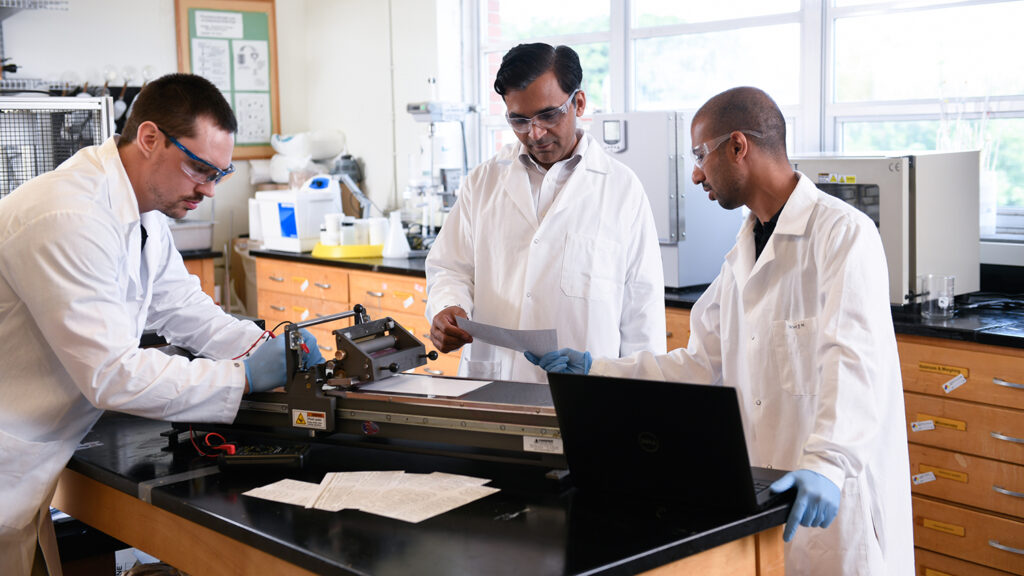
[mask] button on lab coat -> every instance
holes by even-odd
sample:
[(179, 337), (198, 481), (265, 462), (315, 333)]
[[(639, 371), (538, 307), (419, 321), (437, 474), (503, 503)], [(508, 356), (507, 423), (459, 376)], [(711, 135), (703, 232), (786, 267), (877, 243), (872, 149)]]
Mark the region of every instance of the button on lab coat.
[[(663, 272), (653, 213), (641, 184), (628, 168), (611, 158), (589, 134), (582, 135), (589, 140), (583, 158), (543, 218), (538, 221), (526, 168), (518, 158), (524, 151), (521, 143), (506, 146), (494, 157), (471, 172), (426, 261), (428, 301), (427, 319), (448, 305), (460, 305), (473, 320), (512, 329), (557, 329), (558, 346), (589, 350), (595, 354), (616, 357), (642, 350), (662, 352), (666, 347)], [(459, 376), (546, 383), (544, 372), (526, 360), (522, 353), (477, 341), (462, 348)]]
[(909, 470), (901, 374), (888, 298), (887, 270), (879, 234), (868, 217), (819, 190), (802, 174), (761, 257), (754, 263), (753, 214), (746, 221), (719, 275), (692, 309), (690, 346), (659, 357), (645, 352), (620, 361), (596, 360), (592, 373), (735, 386), (740, 400), (752, 465), (792, 470), (804, 468), (819, 472), (842, 488), (841, 507), (829, 529), (800, 527), (786, 551), (787, 574), (827, 574), (902, 575), (914, 573)]
[[(0, 381), (0, 533), (28, 525), (54, 488), (58, 474), (103, 410), (116, 410), (151, 418), (178, 421), (232, 422), (244, 389), (244, 367), (241, 361), (194, 360), (137, 347), (144, 329), (153, 328), (167, 340), (209, 358), (229, 359), (241, 354), (263, 333), (256, 325), (226, 316), (200, 288), (198, 279), (189, 275), (175, 247), (164, 215), (154, 212), (139, 215), (138, 205), (112, 138), (102, 145), (82, 150), (57, 169), (26, 184), (0, 202), (0, 338), (6, 350)], [(148, 240), (142, 252), (140, 222), (147, 228)], [(0, 558), (0, 573), (6, 573), (5, 562)]]

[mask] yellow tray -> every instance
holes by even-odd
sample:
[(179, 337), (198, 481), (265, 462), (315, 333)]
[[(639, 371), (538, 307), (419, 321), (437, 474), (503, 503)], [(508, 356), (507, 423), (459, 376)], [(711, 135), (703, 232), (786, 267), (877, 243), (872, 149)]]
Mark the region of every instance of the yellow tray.
[(347, 245), (327, 246), (317, 243), (312, 252), (312, 256), (316, 258), (332, 259), (349, 258), (365, 258), (382, 257), (383, 245)]

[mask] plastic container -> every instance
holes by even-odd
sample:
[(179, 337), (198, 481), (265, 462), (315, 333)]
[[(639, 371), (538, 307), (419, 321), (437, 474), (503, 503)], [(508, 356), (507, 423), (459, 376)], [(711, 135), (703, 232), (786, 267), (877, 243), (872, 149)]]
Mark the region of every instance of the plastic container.
[(186, 251), (211, 250), (213, 239), (213, 230), (214, 222), (210, 221), (174, 220), (168, 223), (175, 246), (178, 251)]

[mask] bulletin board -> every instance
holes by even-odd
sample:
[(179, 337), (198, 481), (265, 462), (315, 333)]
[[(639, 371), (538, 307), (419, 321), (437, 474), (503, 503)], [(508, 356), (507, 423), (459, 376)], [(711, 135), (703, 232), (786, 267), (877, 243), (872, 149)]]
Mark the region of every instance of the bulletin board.
[(270, 145), (271, 135), (280, 131), (274, 0), (175, 0), (178, 67), (179, 71), (197, 74), (211, 81), (221, 90), (234, 109), (238, 122), (233, 159), (269, 158), (274, 152)]

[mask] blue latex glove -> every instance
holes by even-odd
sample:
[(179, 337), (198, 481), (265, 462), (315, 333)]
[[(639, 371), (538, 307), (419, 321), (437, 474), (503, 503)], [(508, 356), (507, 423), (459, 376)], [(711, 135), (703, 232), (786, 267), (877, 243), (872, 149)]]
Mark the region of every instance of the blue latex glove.
[[(287, 384), (288, 377), (287, 370), (286, 337), (281, 335), (263, 344), (249, 357), (244, 360), (245, 375), (249, 385), (249, 392), (264, 392)], [(315, 337), (305, 329), (300, 329), (300, 334), (304, 342), (309, 349), (309, 354), (300, 353), (301, 369), (306, 369), (310, 366), (324, 362), (323, 357), (317, 345)]]
[(838, 512), (840, 500), (840, 490), (833, 482), (821, 474), (805, 469), (800, 469), (787, 474), (770, 485), (770, 491), (777, 493), (785, 492), (795, 486), (798, 491), (784, 530), (784, 542), (790, 542), (799, 526), (828, 528)]
[(582, 352), (569, 348), (562, 348), (539, 357), (528, 351), (524, 353), (527, 359), (532, 363), (541, 367), (546, 372), (581, 374), (589, 374), (592, 362), (592, 358), (589, 352)]

